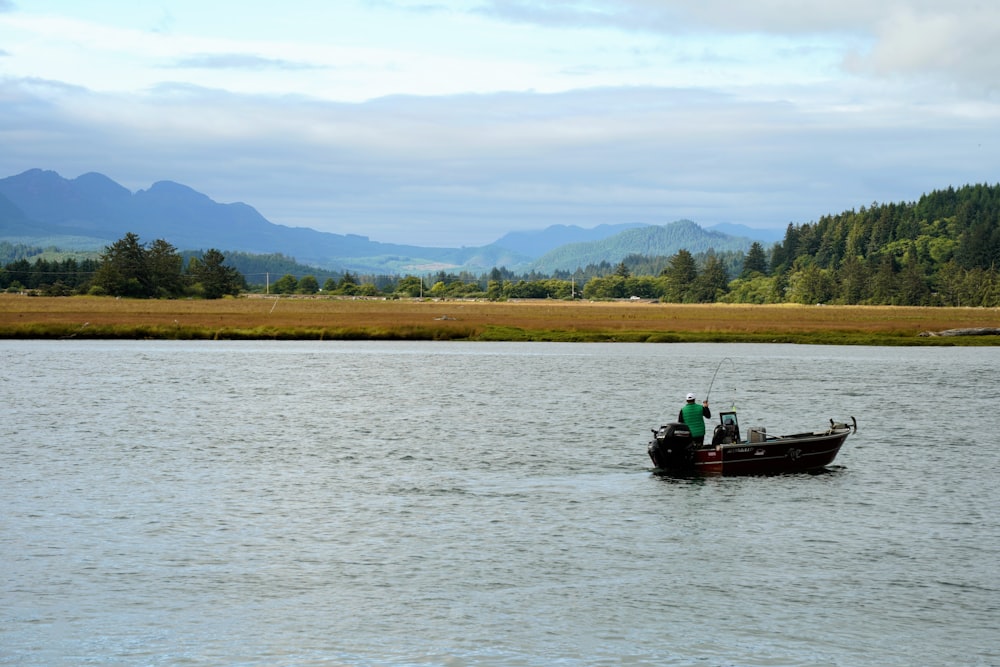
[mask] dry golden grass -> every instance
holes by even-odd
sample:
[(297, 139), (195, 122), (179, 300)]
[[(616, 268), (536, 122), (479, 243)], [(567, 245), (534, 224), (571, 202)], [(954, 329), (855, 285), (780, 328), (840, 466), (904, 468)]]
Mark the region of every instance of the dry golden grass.
[(779, 305), (766, 306), (713, 304), (687, 305), (640, 302), (587, 302), (543, 301), (501, 302), (249, 297), (211, 301), (197, 300), (136, 300), (93, 297), (32, 297), (0, 294), (0, 338), (48, 338), (70, 336), (105, 338), (298, 338), (532, 340), (717, 341), (768, 341), (830, 343), (908, 344), (998, 344), (997, 337), (922, 338), (917, 335), (922, 331), (998, 326), (998, 310), (994, 309)]

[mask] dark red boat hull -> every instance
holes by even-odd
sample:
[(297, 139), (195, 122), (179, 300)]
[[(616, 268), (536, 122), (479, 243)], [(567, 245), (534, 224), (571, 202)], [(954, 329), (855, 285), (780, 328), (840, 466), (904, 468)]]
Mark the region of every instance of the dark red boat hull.
[(697, 471), (706, 474), (740, 475), (773, 474), (816, 471), (833, 463), (849, 433), (845, 432), (826, 435), (782, 438), (776, 440), (757, 443), (743, 443), (729, 444), (695, 451), (694, 466)]
[(759, 442), (742, 442), (707, 446), (691, 450), (683, 457), (662, 453), (656, 445), (656, 441), (650, 443), (649, 453), (654, 465), (661, 471), (689, 474), (726, 475), (765, 475), (819, 471), (834, 461), (851, 430), (844, 428), (822, 433), (810, 433), (770, 438)]

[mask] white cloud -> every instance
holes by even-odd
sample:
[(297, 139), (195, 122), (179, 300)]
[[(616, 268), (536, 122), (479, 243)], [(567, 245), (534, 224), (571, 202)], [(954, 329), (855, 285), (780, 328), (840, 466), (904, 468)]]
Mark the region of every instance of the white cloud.
[(487, 0), (478, 10), (495, 18), (567, 29), (586, 27), (612, 27), (637, 33), (657, 33), (670, 36), (697, 35), (707, 44), (725, 43), (735, 35), (757, 34), (798, 39), (804, 44), (839, 42), (844, 50), (842, 63), (851, 72), (882, 77), (932, 77), (939, 81), (957, 81), (982, 93), (997, 93), (997, 71), (1000, 66), (1000, 4), (978, 0), (956, 0), (945, 3), (935, 0), (898, 0), (893, 2), (805, 0), (672, 0)]
[(901, 8), (881, 16), (876, 26), (876, 40), (870, 51), (864, 54), (854, 54), (847, 60), (855, 71), (883, 77), (926, 77), (945, 82), (954, 82), (966, 92), (988, 96), (1000, 93), (1000, 81), (995, 73), (1000, 69), (1000, 5), (993, 3), (977, 3), (972, 7), (966, 7), (966, 3), (958, 3), (947, 11), (917, 11)]
[(996, 114), (957, 120), (948, 110), (907, 110), (909, 124), (900, 124), (895, 110), (818, 111), (787, 103), (763, 102), (694, 90), (608, 89), (552, 95), (528, 94), (474, 95), (438, 98), (397, 97), (356, 104), (239, 95), (190, 87), (157, 89), (142, 97), (101, 94), (29, 82), (9, 83), (0, 90), (0, 102), (17, 112), (0, 119), (0, 136), (10, 149), (0, 159), (0, 170), (8, 174), (32, 167), (53, 168), (69, 177), (91, 170), (103, 172), (134, 190), (161, 179), (181, 181), (220, 201), (247, 201), (275, 222), (371, 236), (378, 241), (460, 245), (486, 244), (511, 229), (536, 228), (556, 223), (595, 224), (633, 221), (664, 223), (685, 216), (705, 224), (724, 221), (779, 226), (878, 201), (911, 200), (932, 189), (985, 180), (996, 173), (997, 158), (978, 144), (998, 145)]
[[(0, 16), (0, 38), (4, 39), (9, 71), (19, 75), (66, 81), (98, 90), (137, 91), (163, 83), (165, 69), (181, 69), (186, 83), (247, 93), (301, 94), (343, 101), (360, 101), (390, 94), (447, 95), (465, 92), (525, 91), (556, 92), (598, 86), (727, 86), (812, 84), (848, 76), (935, 83), (971, 96), (995, 95), (1000, 53), (1000, 5), (967, 0), (948, 3), (914, 0), (880, 3), (852, 0), (835, 3), (785, 0), (735, 1), (590, 0), (468, 1), (458, 4), (386, 3), (319, 5), (291, 0), (281, 15), (271, 16), (243, 8), (229, 21), (209, 23), (227, 10), (226, 3), (198, 10), (181, 1), (168, 17), (144, 14), (130, 27), (79, 10), (75, 16), (11, 11)], [(191, 23), (202, 12), (205, 24)]]
[(0, 177), (39, 166), (70, 177), (98, 170), (136, 191), (164, 178), (187, 184), (219, 201), (246, 201), (274, 222), (370, 236), (379, 241), (474, 245), (491, 241), (508, 231), (563, 223), (668, 222), (684, 216), (705, 224), (725, 221), (782, 226), (873, 202), (911, 200), (936, 187), (995, 181), (1000, 170), (1000, 111), (994, 87), (999, 21), (992, 6), (958, 0), (940, 9), (937, 2), (674, 2), (633, 0), (574, 2), (318, 3), (289, 0), (281, 15), (242, 10), (224, 25), (213, 20), (233, 3), (212, 3), (210, 8), (178, 0), (167, 14), (137, 7), (102, 18), (76, 2), (61, 15), (14, 11), (0, 12), (0, 41), (8, 54), (0, 60)]

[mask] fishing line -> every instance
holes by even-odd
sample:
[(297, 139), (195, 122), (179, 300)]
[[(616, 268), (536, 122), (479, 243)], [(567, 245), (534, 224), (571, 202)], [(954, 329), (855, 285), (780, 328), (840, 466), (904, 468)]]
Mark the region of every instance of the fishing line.
[(714, 382), (718, 373), (721, 368), (722, 364), (727, 361), (733, 364), (735, 370), (735, 362), (731, 358), (727, 357), (721, 360), (718, 365), (710, 383), (708, 390), (705, 397), (705, 401), (708, 401)]

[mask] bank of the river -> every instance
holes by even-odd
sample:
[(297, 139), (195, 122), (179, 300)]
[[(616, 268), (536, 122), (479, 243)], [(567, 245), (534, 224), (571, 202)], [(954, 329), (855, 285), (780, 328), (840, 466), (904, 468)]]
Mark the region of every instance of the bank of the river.
[(218, 300), (136, 300), (94, 297), (34, 297), (0, 294), (0, 338), (89, 338), (374, 340), (609, 341), (638, 342), (773, 342), (823, 344), (922, 345), (999, 345), (1000, 335), (920, 336), (921, 332), (992, 328), (1000, 324), (998, 309), (837, 306), (692, 304), (667, 304), (644, 302), (572, 302), (547, 300), (511, 302), (407, 300), (361, 300), (334, 298), (248, 297)]

